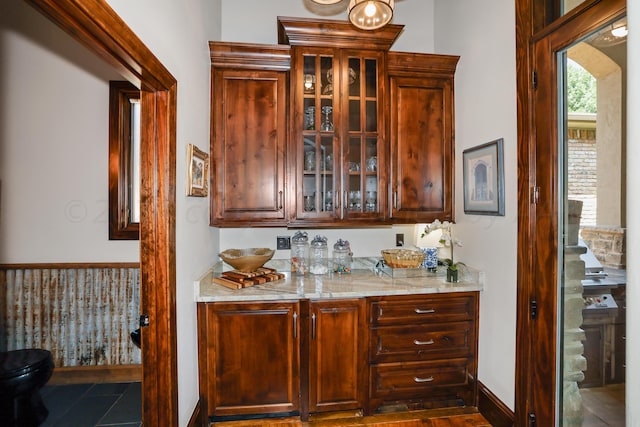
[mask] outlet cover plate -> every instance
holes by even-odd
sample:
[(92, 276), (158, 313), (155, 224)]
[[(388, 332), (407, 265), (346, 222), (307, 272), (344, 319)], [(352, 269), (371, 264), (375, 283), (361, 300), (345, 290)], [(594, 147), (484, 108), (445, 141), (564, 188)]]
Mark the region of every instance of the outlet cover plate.
[(286, 250), (291, 248), (291, 244), (290, 237), (288, 236), (277, 236), (277, 250)]

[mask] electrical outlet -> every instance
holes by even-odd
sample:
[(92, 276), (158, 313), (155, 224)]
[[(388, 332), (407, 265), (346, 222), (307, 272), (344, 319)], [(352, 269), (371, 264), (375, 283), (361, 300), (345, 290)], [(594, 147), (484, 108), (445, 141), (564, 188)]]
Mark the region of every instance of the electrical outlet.
[(403, 233), (399, 233), (397, 234), (396, 235), (396, 247), (400, 247), (404, 246), (404, 235)]
[(277, 250), (286, 250), (291, 248), (291, 244), (290, 237), (288, 236), (277, 236)]

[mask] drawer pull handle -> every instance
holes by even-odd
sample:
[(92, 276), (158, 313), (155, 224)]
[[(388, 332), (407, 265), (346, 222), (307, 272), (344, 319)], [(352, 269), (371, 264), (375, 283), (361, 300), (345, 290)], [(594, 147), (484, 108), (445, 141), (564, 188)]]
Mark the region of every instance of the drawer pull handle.
[(435, 309), (421, 309), (417, 308), (413, 311), (418, 314), (426, 314), (435, 313)]
[(415, 345), (430, 345), (434, 344), (434, 340), (432, 339), (431, 339), (427, 341), (421, 341), (416, 339), (413, 341)]
[(432, 376), (431, 376), (427, 378), (422, 378), (414, 377), (414, 382), (419, 383), (431, 382), (434, 381), (434, 377)]

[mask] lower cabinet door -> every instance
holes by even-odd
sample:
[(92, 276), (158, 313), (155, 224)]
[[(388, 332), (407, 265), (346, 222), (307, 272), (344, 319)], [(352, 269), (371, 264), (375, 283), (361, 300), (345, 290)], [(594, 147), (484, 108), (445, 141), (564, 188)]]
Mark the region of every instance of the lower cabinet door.
[(367, 330), (364, 315), (364, 300), (359, 299), (351, 300), (332, 300), (312, 302), (310, 307), (309, 336), (310, 355), (309, 366), (309, 388), (310, 412), (336, 411), (363, 408), (367, 388), (366, 384), (367, 350), (366, 340)]
[(299, 302), (275, 302), (271, 303), (218, 303), (209, 305), (207, 324), (209, 330), (208, 337), (208, 349), (210, 356), (206, 362), (209, 368), (209, 414), (213, 416), (234, 416), (246, 414), (293, 413), (299, 410), (299, 323)]

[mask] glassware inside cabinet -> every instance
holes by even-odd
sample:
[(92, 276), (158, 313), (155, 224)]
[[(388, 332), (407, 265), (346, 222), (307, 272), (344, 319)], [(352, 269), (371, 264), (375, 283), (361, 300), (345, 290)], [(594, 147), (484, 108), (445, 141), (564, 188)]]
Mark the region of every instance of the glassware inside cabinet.
[(334, 96), (333, 89), (334, 77), (333, 73), (334, 60), (332, 56), (304, 54), (303, 59), (303, 73), (302, 77), (303, 93), (302, 115), (303, 125), (302, 129), (303, 143), (303, 149), (301, 162), (303, 166), (302, 189), (303, 200), (301, 206), (302, 210), (307, 214), (316, 215), (323, 213), (333, 213), (336, 203), (337, 192), (334, 170), (336, 166), (335, 159), (336, 150), (334, 146)]
[(332, 136), (320, 136), (316, 135), (313, 138), (309, 136), (305, 137), (304, 142), (303, 191), (303, 210), (306, 212), (333, 212), (336, 194), (335, 193), (336, 188), (334, 178), (334, 145)]

